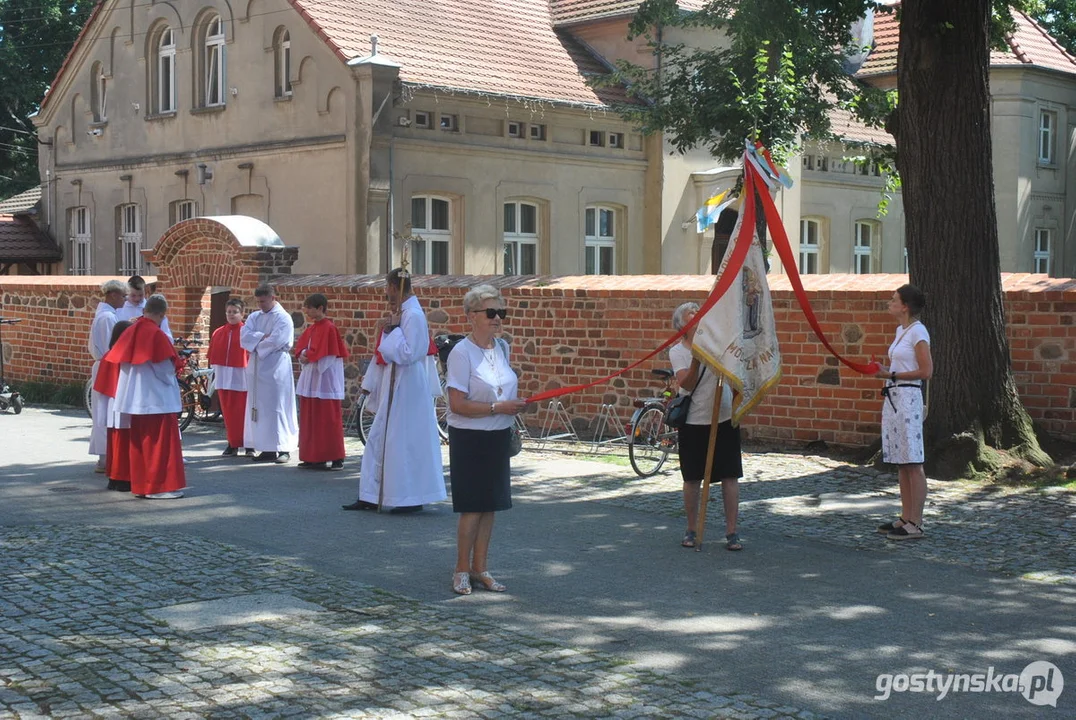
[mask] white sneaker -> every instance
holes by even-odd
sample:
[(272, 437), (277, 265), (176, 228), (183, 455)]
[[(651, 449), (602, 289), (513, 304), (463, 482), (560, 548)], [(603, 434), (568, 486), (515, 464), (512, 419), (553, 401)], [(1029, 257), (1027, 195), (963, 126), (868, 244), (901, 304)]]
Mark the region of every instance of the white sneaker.
[(106, 462), (103, 457), (99, 457), (95, 466), (94, 472), (98, 474), (102, 474), (106, 472)]
[(184, 493), (180, 491), (174, 492), (165, 492), (146, 495), (145, 497), (149, 499), (175, 499), (184, 497)]

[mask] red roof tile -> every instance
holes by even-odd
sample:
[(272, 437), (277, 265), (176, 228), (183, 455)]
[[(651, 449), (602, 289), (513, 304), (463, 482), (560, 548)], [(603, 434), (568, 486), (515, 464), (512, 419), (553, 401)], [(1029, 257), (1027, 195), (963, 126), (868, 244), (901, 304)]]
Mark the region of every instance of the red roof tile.
[(319, 0), (289, 0), (343, 60), (369, 55), (371, 34), (379, 35), (379, 51), (402, 65), (400, 76), (402, 81), (417, 86), (577, 105), (602, 106), (625, 101), (622, 88), (590, 88), (586, 83), (586, 76), (606, 73), (606, 68), (577, 41), (553, 28), (549, 3), (545, 0)]
[[(990, 55), (991, 67), (1030, 66), (1076, 74), (1076, 59), (1062, 48), (1033, 18), (1022, 12), (1013, 11), (1013, 16), (1016, 23), (1016, 31), (1007, 37), (1009, 47), (1007, 51), (993, 51)], [(899, 41), (899, 25), (896, 13), (876, 13), (874, 24), (875, 47), (858, 73), (860, 77), (892, 74), (896, 72)]]
[[(573, 24), (614, 17), (633, 15), (642, 3), (638, 1), (616, 0), (549, 0), (553, 24), (557, 26)], [(678, 4), (682, 10), (695, 11), (702, 9), (705, 4), (705, 0), (681, 0)]]
[(62, 252), (48, 236), (37, 227), (33, 220), (27, 217), (2, 214), (0, 218), (0, 262), (22, 261), (43, 262), (54, 262), (62, 259)]
[(842, 140), (852, 142), (862, 142), (880, 145), (895, 145), (895, 139), (883, 129), (869, 127), (854, 117), (850, 111), (840, 108), (834, 108), (829, 113), (832, 132)]

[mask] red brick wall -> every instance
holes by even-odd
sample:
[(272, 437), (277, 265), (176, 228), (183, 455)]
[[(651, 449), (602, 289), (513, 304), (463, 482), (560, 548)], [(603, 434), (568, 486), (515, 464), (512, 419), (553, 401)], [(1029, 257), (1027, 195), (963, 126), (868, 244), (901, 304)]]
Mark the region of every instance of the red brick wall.
[[(683, 301), (704, 299), (713, 281), (707, 276), (629, 276), (519, 279), (460, 277), (416, 278), (416, 290), (428, 311), (434, 332), (465, 332), (461, 298), (469, 287), (488, 280), (504, 289), (511, 313), (505, 327), (513, 345), (513, 364), (523, 370), (522, 391), (529, 394), (554, 386), (580, 383), (607, 373), (643, 356), (671, 333), (671, 311)], [(836, 367), (811, 332), (783, 276), (770, 277), (783, 359), (784, 379), (744, 425), (757, 438), (864, 445), (877, 438), (879, 418), (878, 381)], [(1076, 281), (1028, 275), (1006, 275), (1004, 281), (1016, 382), (1030, 414), (1053, 434), (1076, 441)], [(79, 381), (87, 376), (90, 365), (85, 341), (96, 303), (92, 298), (101, 278), (0, 278), (1, 315), (27, 318), (21, 325), (3, 327), (8, 376), (17, 380)], [(809, 277), (804, 282), (823, 328), (838, 351), (860, 360), (884, 356), (895, 326), (884, 307), (894, 288), (905, 282), (904, 276), (828, 276)], [(298, 312), (307, 294), (320, 291), (330, 298), (330, 315), (345, 334), (355, 355), (347, 376), (356, 379), (358, 363), (372, 353), (369, 334), (384, 308), (382, 283), (377, 277), (321, 276), (277, 277), (280, 300), (288, 310)], [(589, 422), (602, 402), (617, 403), (626, 422), (634, 397), (651, 395), (661, 385), (650, 378), (649, 368), (666, 366), (664, 358), (602, 386), (563, 400), (573, 416)], [(202, 289), (183, 290), (166, 287), (162, 267), (161, 289), (189, 319), (174, 318), (177, 331), (190, 331), (202, 309)], [(249, 300), (249, 278), (237, 294)]]

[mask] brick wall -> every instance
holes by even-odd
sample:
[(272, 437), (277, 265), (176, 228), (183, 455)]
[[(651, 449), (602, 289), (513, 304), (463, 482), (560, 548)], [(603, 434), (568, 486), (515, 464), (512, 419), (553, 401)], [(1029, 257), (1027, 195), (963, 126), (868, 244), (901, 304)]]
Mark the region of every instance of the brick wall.
[[(713, 283), (707, 276), (626, 276), (521, 278), (416, 277), (416, 289), (429, 314), (434, 332), (463, 332), (462, 296), (470, 286), (487, 281), (503, 288), (511, 314), (505, 326), (513, 347), (513, 364), (522, 370), (521, 391), (528, 394), (552, 387), (580, 383), (608, 373), (641, 357), (671, 334), (671, 311), (683, 301), (703, 299)], [(749, 435), (760, 438), (865, 445), (877, 438), (879, 425), (878, 382), (837, 366), (814, 338), (783, 275), (770, 278), (783, 357), (784, 380), (745, 423)], [(1022, 398), (1032, 416), (1054, 435), (1076, 441), (1076, 281), (1033, 275), (1005, 275), (1004, 284), (1015, 375)], [(96, 305), (94, 294), (102, 278), (0, 278), (1, 315), (27, 318), (26, 323), (4, 327), (4, 349), (9, 377), (18, 380), (81, 381), (90, 371), (85, 339)], [(889, 296), (906, 278), (895, 275), (857, 276), (830, 275), (805, 278), (805, 283), (819, 321), (837, 350), (857, 360), (885, 356), (895, 325), (885, 310)], [(279, 276), (276, 281), (282, 305), (297, 313), (307, 294), (320, 291), (330, 298), (330, 313), (356, 354), (346, 373), (355, 381), (360, 361), (372, 354), (370, 333), (384, 309), (382, 281), (374, 276)], [(626, 422), (634, 397), (651, 395), (661, 384), (651, 380), (648, 367), (637, 369), (606, 385), (563, 399), (572, 416), (588, 422), (603, 403), (616, 404)], [(169, 298), (182, 297), (171, 322), (178, 333), (191, 333), (204, 311), (202, 289), (167, 288), (162, 267), (161, 288)], [(666, 366), (663, 358), (651, 367)], [(249, 294), (249, 278), (242, 287)]]

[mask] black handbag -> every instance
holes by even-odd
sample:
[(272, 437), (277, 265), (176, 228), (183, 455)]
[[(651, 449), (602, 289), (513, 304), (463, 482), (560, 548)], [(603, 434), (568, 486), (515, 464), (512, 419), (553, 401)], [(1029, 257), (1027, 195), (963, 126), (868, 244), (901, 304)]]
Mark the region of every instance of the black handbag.
[[(692, 397), (694, 390), (686, 395), (678, 395), (669, 405), (666, 411), (665, 422), (668, 426), (678, 429), (683, 428), (687, 423), (689, 412), (691, 407)], [(699, 387), (706, 369), (703, 365), (696, 382), (695, 389)]]

